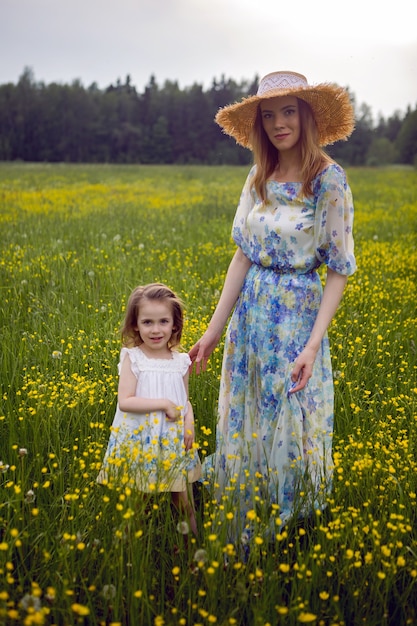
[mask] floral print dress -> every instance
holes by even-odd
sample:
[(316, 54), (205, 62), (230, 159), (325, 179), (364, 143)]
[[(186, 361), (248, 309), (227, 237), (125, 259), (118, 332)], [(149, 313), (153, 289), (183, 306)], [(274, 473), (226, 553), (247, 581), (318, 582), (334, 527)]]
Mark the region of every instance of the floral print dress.
[(331, 164), (313, 180), (313, 196), (301, 197), (301, 183), (282, 183), (271, 180), (267, 182), (267, 202), (263, 203), (249, 187), (255, 168), (249, 173), (235, 217), (232, 234), (235, 242), (252, 262), (227, 329), (219, 397), (219, 418), (216, 437), (216, 452), (204, 462), (204, 475), (217, 493), (234, 513), (240, 532), (246, 528), (248, 511), (255, 511), (263, 504), (274, 505), (283, 524), (294, 514), (302, 515), (312, 508), (323, 506), (326, 494), (332, 483), (333, 382), (328, 337), (324, 337), (307, 388), (289, 396), (293, 363), (309, 338), (321, 302), (322, 286), (317, 269), (323, 263), (340, 274), (351, 275), (355, 270), (352, 233), (353, 211), (352, 197), (343, 169), (336, 164)]

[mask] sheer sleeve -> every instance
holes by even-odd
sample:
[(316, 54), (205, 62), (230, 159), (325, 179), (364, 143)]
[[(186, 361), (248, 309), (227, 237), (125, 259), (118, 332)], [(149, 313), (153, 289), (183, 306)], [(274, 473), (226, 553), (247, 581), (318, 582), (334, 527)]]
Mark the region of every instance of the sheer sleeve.
[(245, 243), (247, 242), (248, 236), (246, 221), (248, 215), (255, 203), (254, 191), (251, 187), (251, 183), (256, 170), (256, 166), (253, 166), (248, 175), (246, 181), (242, 190), (238, 206), (236, 211), (232, 229), (232, 237), (236, 244), (245, 251)]
[(339, 165), (332, 165), (324, 171), (321, 177), (319, 177), (314, 189), (316, 204), (315, 229), (315, 253), (319, 261), (338, 273), (349, 276), (355, 272), (356, 266), (352, 228), (354, 212), (352, 194), (346, 179), (345, 173)]

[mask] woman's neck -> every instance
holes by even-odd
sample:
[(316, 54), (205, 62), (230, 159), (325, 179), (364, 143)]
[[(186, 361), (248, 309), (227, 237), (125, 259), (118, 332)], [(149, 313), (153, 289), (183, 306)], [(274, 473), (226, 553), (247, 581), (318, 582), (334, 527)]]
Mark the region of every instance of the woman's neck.
[(300, 157), (298, 152), (296, 153), (280, 153), (278, 163), (273, 173), (272, 178), (279, 182), (302, 182), (302, 166)]

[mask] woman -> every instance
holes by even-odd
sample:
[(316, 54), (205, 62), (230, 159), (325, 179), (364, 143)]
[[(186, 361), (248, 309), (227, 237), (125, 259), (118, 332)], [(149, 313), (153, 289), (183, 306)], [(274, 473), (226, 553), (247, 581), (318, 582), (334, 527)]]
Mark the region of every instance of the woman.
[[(219, 341), (230, 314), (234, 310), (226, 334), (219, 399), (216, 452), (205, 461), (205, 474), (219, 495), (227, 493), (237, 514), (234, 519), (241, 531), (246, 528), (248, 511), (256, 510), (260, 503), (275, 503), (282, 524), (295, 514), (305, 514), (312, 508), (324, 506), (332, 472), (331, 443), (333, 427), (333, 386), (327, 329), (340, 303), (347, 279), (355, 270), (352, 233), (353, 210), (352, 197), (343, 169), (324, 152), (323, 146), (349, 136), (354, 128), (353, 110), (347, 91), (335, 85), (325, 84), (310, 86), (304, 76), (291, 72), (274, 72), (261, 79), (257, 95), (219, 110), (216, 122), (239, 143), (253, 151), (254, 163), (243, 189), (233, 225), (232, 235), (238, 247), (230, 264), (220, 299), (205, 333), (189, 353), (198, 373), (205, 368), (209, 356)], [(327, 266), (324, 291), (317, 270), (322, 264)]]

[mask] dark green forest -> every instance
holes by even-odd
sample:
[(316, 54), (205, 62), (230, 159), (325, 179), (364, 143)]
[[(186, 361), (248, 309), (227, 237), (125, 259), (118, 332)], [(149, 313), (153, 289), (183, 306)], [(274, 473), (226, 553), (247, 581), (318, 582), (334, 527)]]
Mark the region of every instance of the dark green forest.
[[(95, 83), (86, 88), (78, 79), (69, 84), (36, 82), (32, 69), (26, 67), (17, 82), (0, 85), (0, 161), (18, 160), (36, 162), (177, 164), (248, 164), (252, 153), (236, 145), (234, 140), (224, 135), (212, 119), (219, 108), (256, 92), (259, 77), (239, 82), (223, 76), (218, 80), (214, 79), (208, 90), (197, 84), (181, 89), (176, 81), (165, 81), (162, 87), (152, 75), (142, 94), (132, 85), (129, 76), (101, 90)], [(369, 106), (365, 104), (357, 105), (354, 94), (350, 93), (356, 116), (356, 128), (348, 142), (338, 142), (328, 148), (328, 152), (343, 165), (417, 164), (417, 108), (395, 113), (387, 119), (373, 120)]]

